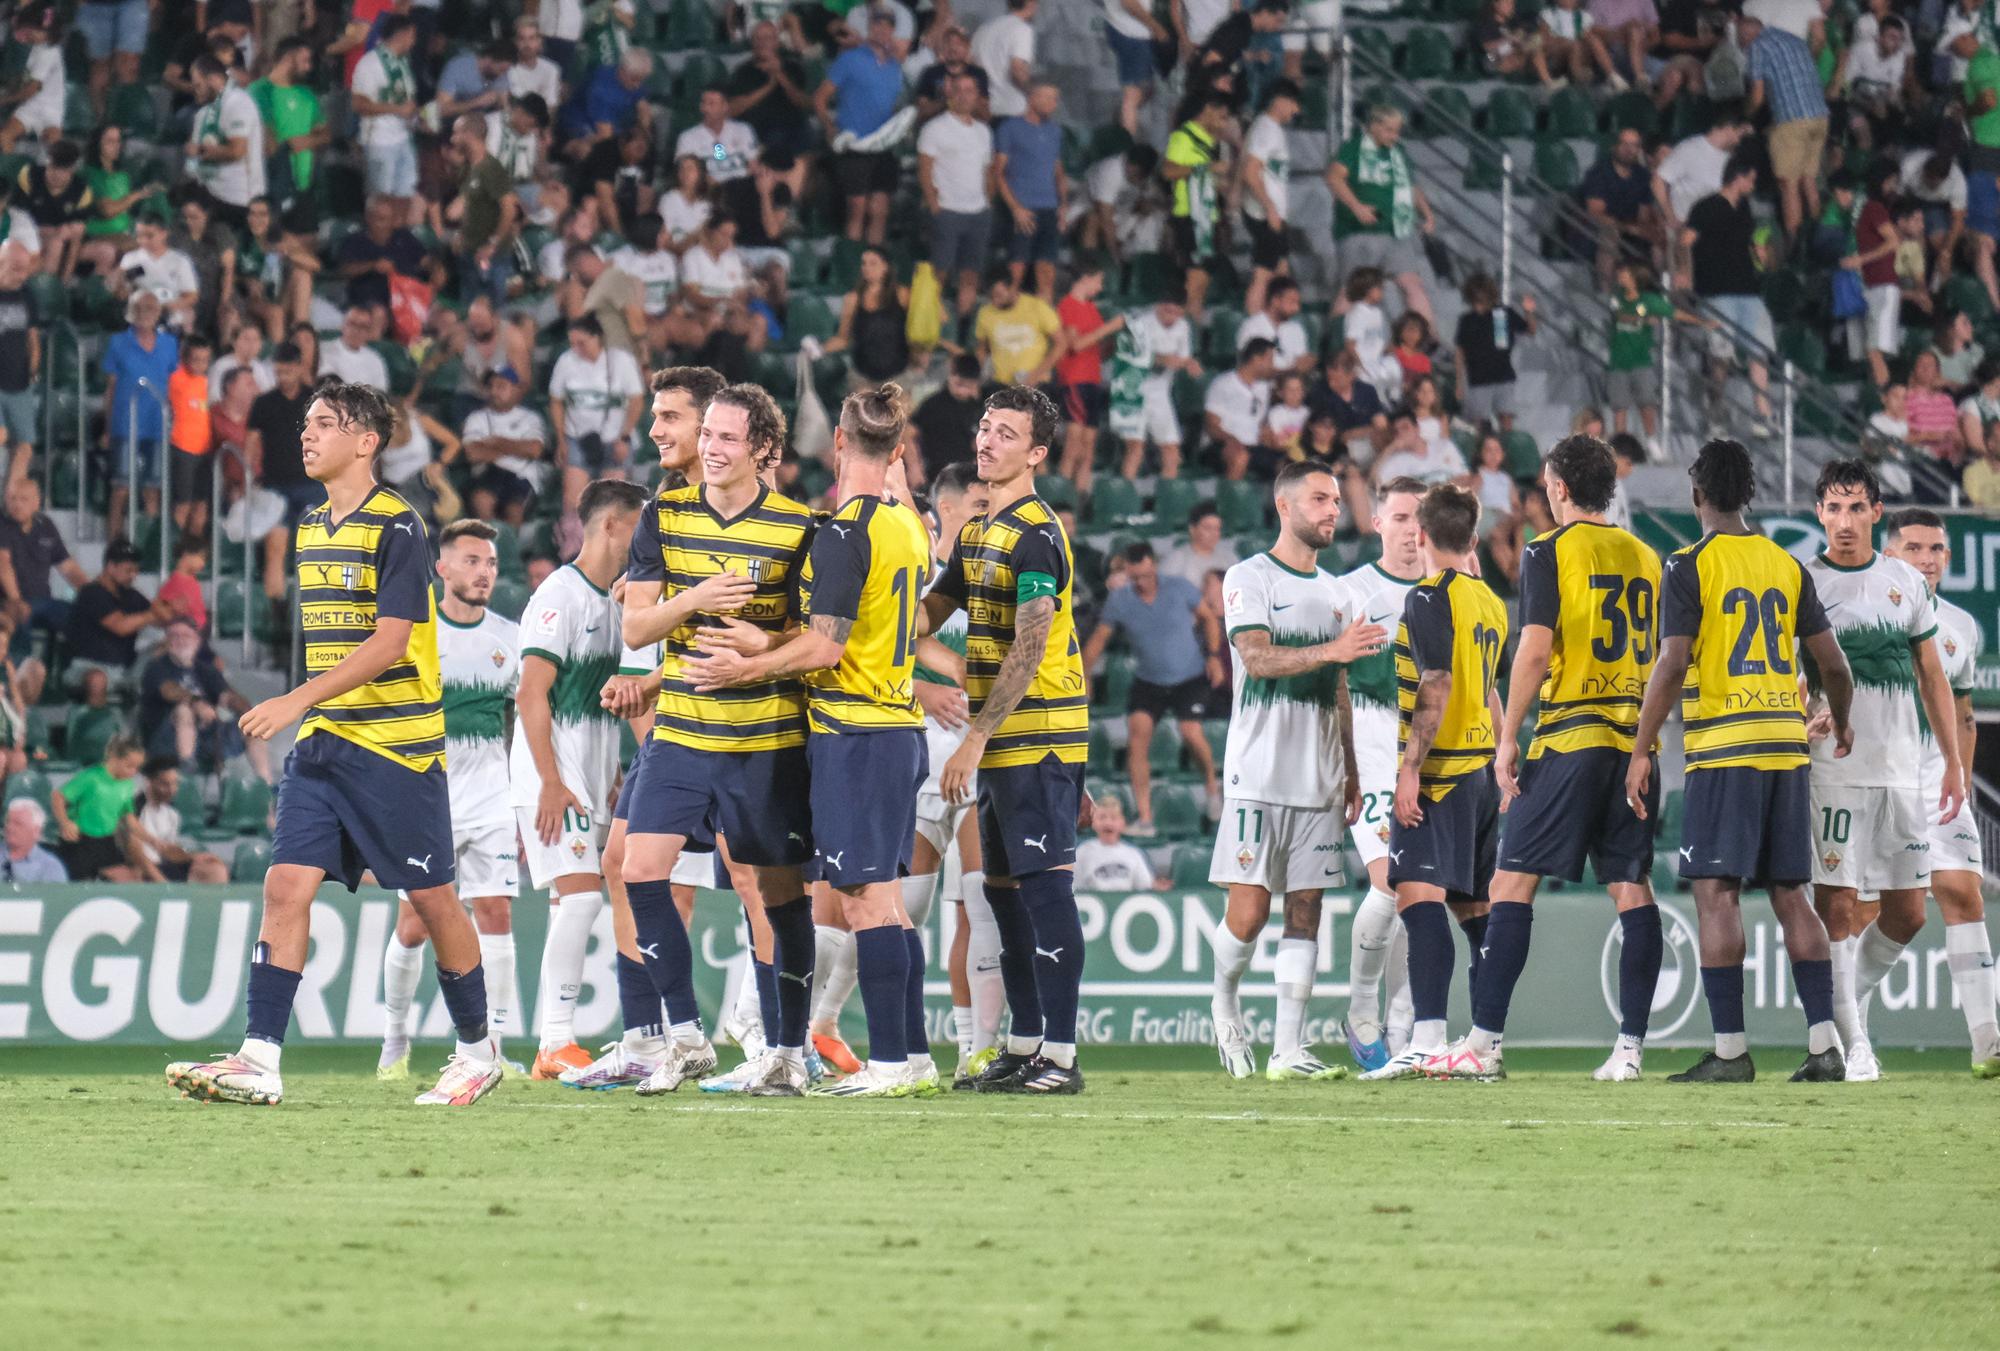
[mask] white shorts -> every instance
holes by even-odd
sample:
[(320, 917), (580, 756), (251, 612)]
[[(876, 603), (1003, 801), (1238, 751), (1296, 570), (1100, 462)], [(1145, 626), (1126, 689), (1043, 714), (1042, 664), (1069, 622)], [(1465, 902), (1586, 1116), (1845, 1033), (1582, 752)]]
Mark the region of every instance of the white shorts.
[(670, 884), (711, 890), (716, 888), (716, 871), (719, 860), (716, 851), (698, 852), (683, 848), (678, 856), (669, 878)]
[(1212, 858), (1209, 881), (1219, 886), (1246, 884), (1261, 887), (1276, 895), (1299, 891), (1344, 887), (1346, 879), (1340, 840), (1342, 820), (1337, 811), (1283, 806), (1232, 798), (1226, 799)]
[(515, 811), (522, 847), (532, 886), (548, 890), (561, 875), (602, 875), (601, 855), (608, 836), (610, 821), (609, 812), (595, 815), (565, 811), (561, 829), (553, 844), (543, 844), (535, 824), (535, 808), (516, 806)]
[(486, 897), (517, 898), (519, 891), (519, 854), (516, 822), (509, 820), (482, 823), (463, 834), (455, 834), (456, 887), (461, 900)]
[(1365, 867), (1388, 856), (1395, 781), (1395, 765), (1393, 753), (1387, 760), (1357, 750), (1357, 773), (1361, 788), (1361, 814), (1349, 831), (1349, 838)]
[(1902, 301), (1900, 289), (1894, 284), (1868, 287), (1864, 292), (1866, 304), (1866, 325), (1865, 336), (1866, 350), (1892, 354), (1899, 352), (1901, 344), (1900, 308)]
[(1929, 861), (1931, 873), (1961, 871), (1983, 874), (1983, 851), (1972, 803), (1966, 802), (1955, 819), (1947, 824), (1940, 824), (1937, 802), (1939, 788), (1928, 785), (1921, 790), (1928, 823)]
[(1929, 825), (1916, 788), (1875, 788), (1812, 783), (1810, 797), (1814, 854), (1812, 883), (1817, 886), (1853, 888), (1865, 892), (1924, 888), (1931, 870)]
[(973, 793), (962, 804), (947, 804), (941, 795), (933, 791), (921, 792), (916, 802), (916, 835), (928, 842), (941, 859), (948, 854), (956, 840), (963, 821), (976, 803), (976, 779)]
[(1183, 430), (1173, 405), (1171, 384), (1163, 388), (1146, 386), (1141, 406), (1135, 410), (1111, 410), (1108, 419), (1109, 430), (1122, 441), (1150, 441), (1156, 445), (1181, 445), (1184, 439)]

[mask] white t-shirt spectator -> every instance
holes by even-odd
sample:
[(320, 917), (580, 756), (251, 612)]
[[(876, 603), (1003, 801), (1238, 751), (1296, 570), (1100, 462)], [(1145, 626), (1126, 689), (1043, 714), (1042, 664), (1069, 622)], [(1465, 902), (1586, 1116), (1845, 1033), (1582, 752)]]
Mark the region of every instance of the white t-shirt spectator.
[(1185, 23), (1189, 40), (1197, 47), (1204, 43), (1235, 6), (1234, 0), (1184, 0)]
[(754, 130), (741, 121), (726, 119), (719, 131), (712, 132), (705, 124), (697, 124), (681, 133), (676, 143), (675, 158), (692, 155), (701, 160), (710, 183), (725, 183), (748, 177), (761, 148)]
[[(415, 98), (415, 91), (401, 78), (392, 78), (392, 65), (380, 50), (370, 50), (357, 63), (351, 84), (352, 92), (384, 104), (400, 103)], [(407, 143), (413, 138), (409, 121), (401, 116), (385, 114), (359, 117), (359, 140), (363, 146), (388, 148)], [(396, 62), (403, 73), (408, 71), (407, 62)]]
[(1748, 0), (1741, 9), (1745, 16), (1759, 19), (1768, 26), (1784, 30), (1802, 39), (1808, 39), (1810, 24), (1823, 18), (1820, 0)]
[(515, 184), (533, 183), (539, 170), (541, 159), (541, 142), (537, 134), (520, 135), (514, 132), (503, 116), (488, 115), (487, 151), (498, 159)]
[(1121, 893), (1153, 890), (1155, 876), (1145, 855), (1137, 846), (1123, 840), (1107, 845), (1093, 836), (1079, 844), (1075, 851), (1074, 888), (1079, 891)]
[(1716, 146), (1704, 135), (1694, 135), (1678, 143), (1656, 170), (1657, 177), (1668, 187), (1670, 204), (1677, 219), (1685, 223), (1694, 205), (1703, 198), (1720, 191), (1723, 172), (1731, 153)]
[(1235, 336), (1235, 348), (1239, 352), (1246, 343), (1255, 338), (1263, 338), (1276, 343), (1276, 362), (1279, 370), (1295, 369), (1300, 359), (1308, 354), (1310, 347), (1307, 331), (1302, 323), (1295, 318), (1277, 324), (1265, 313), (1260, 311), (1245, 318), (1239, 326)]
[(1150, 37), (1147, 27), (1127, 10), (1123, 0), (1102, 0), (1107, 26), (1128, 38), (1143, 39)]
[(191, 260), (178, 249), (168, 248), (156, 257), (139, 248), (133, 248), (121, 257), (118, 264), (120, 271), (129, 276), (136, 267), (140, 274), (132, 282), (134, 288), (151, 292), (159, 298), (163, 305), (169, 305), (188, 293), (199, 290), (199, 283)]
[(1540, 24), (1552, 37), (1573, 42), (1581, 39), (1593, 26), (1593, 21), (1587, 10), (1581, 6), (1574, 10), (1564, 10), (1551, 3), (1540, 12)]
[(660, 197), (658, 211), (672, 238), (678, 243), (697, 235), (702, 231), (712, 212), (712, 206), (705, 197), (690, 200), (676, 187)]
[(241, 137), (248, 153), (231, 162), (188, 160), (189, 173), (218, 200), (239, 207), (247, 207), (250, 200), (265, 193), (265, 163), (262, 121), (254, 99), (244, 90), (228, 84), (218, 99), (195, 110), (193, 139), (202, 144), (221, 145)]
[(1186, 580), (1198, 590), (1205, 586), (1207, 575), (1213, 571), (1225, 572), (1242, 560), (1234, 543), (1226, 537), (1219, 540), (1215, 549), (1207, 554), (1198, 553), (1185, 541), (1168, 551), (1157, 560), (1157, 568), (1162, 577), (1174, 576)]
[[(523, 404), (503, 412), (488, 408), (478, 409), (467, 418), (461, 434), (461, 440), (468, 443), (496, 439), (515, 441), (538, 441), (546, 448), (549, 442), (549, 429), (540, 414)], [(508, 455), (497, 457), (492, 463), (540, 488), (548, 471), (548, 460)]]
[(1849, 86), (1874, 86), (1900, 91), (1911, 57), (1911, 52), (1907, 42), (1890, 56), (1884, 57), (1879, 51), (1876, 32), (1872, 26), (1865, 39), (1860, 32), (1862, 22), (1873, 24), (1873, 15), (1865, 15), (1856, 23), (1856, 31), (1849, 49), (1847, 73)]
[(519, 98), (531, 93), (541, 96), (553, 116), (561, 102), (562, 73), (557, 65), (545, 57), (538, 57), (532, 67), (517, 63), (509, 67), (507, 76), (510, 96)]
[(1234, 369), (1216, 376), (1209, 384), (1204, 400), (1204, 412), (1215, 416), (1223, 431), (1245, 446), (1258, 445), (1270, 400), (1270, 383), (1245, 381)]
[(1310, 418), (1311, 410), (1303, 403), (1295, 407), (1273, 402), (1266, 415), (1266, 426), (1280, 443), (1288, 443), (1302, 434)]
[[(182, 816), (172, 802), (160, 803), (150, 802), (143, 792), (140, 796), (141, 805), (137, 813), (139, 823), (151, 840), (163, 845), (182, 845)], [(157, 867), (162, 861), (161, 851), (150, 844), (140, 846), (150, 862)]]
[[(3, 247), (8, 248), (18, 247), (28, 255), (30, 262), (41, 254), (42, 248), (39, 232), (30, 215), (17, 205), (6, 209), (5, 214), (7, 228)], [(121, 268), (127, 265), (121, 259)]]
[(62, 48), (53, 42), (29, 47), (22, 80), (38, 82), (37, 92), (14, 109), (11, 115), (32, 133), (62, 126), (66, 100), (66, 71)]
[[(1171, 326), (1162, 324), (1154, 306), (1147, 306), (1132, 313), (1128, 321), (1128, 328), (1139, 347), (1152, 359), (1163, 357), (1187, 358), (1192, 352), (1192, 328), (1184, 316)], [(1165, 398), (1170, 396), (1174, 371), (1155, 367), (1144, 379), (1143, 388), (1147, 398)]]
[(1434, 484), (1465, 475), (1467, 470), (1466, 462), (1454, 443), (1429, 443), (1421, 452), (1407, 449), (1389, 451), (1372, 469), (1373, 478), (1378, 483), (1385, 483), (1397, 477), (1410, 476), (1429, 484)]
[(1957, 213), (1967, 209), (1967, 184), (1962, 169), (1954, 162), (1943, 183), (1934, 189), (1926, 187), (1922, 171), (1935, 152), (1928, 149), (1920, 149), (1906, 154), (1901, 163), (1901, 187), (1903, 192), (1920, 201), (1944, 206)]
[(709, 299), (728, 299), (745, 289), (749, 283), (748, 269), (740, 252), (732, 247), (718, 256), (710, 254), (706, 247), (698, 245), (683, 255), (681, 265), (683, 282), (690, 289)]
[(615, 267), (643, 283), (646, 289), (644, 308), (647, 315), (656, 317), (666, 312), (678, 284), (679, 268), (675, 255), (664, 249), (643, 251), (628, 244), (611, 255), (608, 261)]
[(1033, 27), (1017, 14), (1005, 13), (981, 25), (971, 39), (970, 58), (985, 69), (989, 84), (989, 108), (994, 119), (1022, 115), (1026, 110), (1026, 94), (1012, 81), (1011, 64), (1015, 59), (1033, 66), (1035, 54), (1035, 37)]
[(992, 210), (987, 191), (987, 170), (993, 157), (993, 133), (987, 124), (971, 118), (963, 120), (949, 111), (926, 122), (917, 140), (918, 154), (932, 158), (932, 174), (941, 210), (958, 214), (981, 213)]
[(551, 398), (565, 401), (565, 433), (571, 440), (594, 432), (610, 442), (623, 426), (625, 405), (632, 397), (643, 392), (643, 383), (633, 356), (621, 349), (606, 347), (595, 361), (586, 361), (573, 350), (565, 350), (554, 366), (548, 391)]
[(332, 375), (345, 382), (364, 384), (387, 393), (389, 384), (388, 370), (382, 356), (367, 345), (357, 349), (348, 348), (342, 340), (337, 338), (323, 344), (317, 375)]
[(1951, 49), (1958, 36), (1969, 33), (1980, 35), (1983, 46), (1986, 40), (1980, 29), (1987, 16), (1982, 12), (1969, 17), (1955, 4), (1950, 6), (1934, 51), (1948, 54), (1950, 66), (1950, 84), (1963, 84), (1970, 61), (1958, 57)]
[(1352, 304), (1344, 318), (1344, 338), (1352, 344), (1362, 365), (1363, 378), (1375, 386), (1383, 400), (1393, 402), (1401, 397), (1402, 366), (1389, 351), (1389, 327), (1386, 315), (1380, 306), (1364, 301)]
[[(1252, 123), (1245, 139), (1245, 155), (1261, 162), (1263, 187), (1280, 219), (1289, 219), (1289, 171), (1290, 157), (1285, 129), (1267, 114), (1260, 114)], [(1243, 212), (1252, 219), (1265, 220), (1264, 208), (1246, 188), (1242, 198)]]
[(211, 404), (219, 403), (225, 394), (229, 377), (239, 368), (249, 369), (252, 373), (255, 389), (260, 395), (275, 387), (275, 369), (271, 362), (258, 358), (248, 363), (239, 362), (233, 353), (225, 353), (213, 361), (209, 374), (209, 383)]
[(584, 18), (584, 7), (581, 0), (540, 0), (537, 13), (539, 27), (544, 36), (573, 42), (581, 36)]

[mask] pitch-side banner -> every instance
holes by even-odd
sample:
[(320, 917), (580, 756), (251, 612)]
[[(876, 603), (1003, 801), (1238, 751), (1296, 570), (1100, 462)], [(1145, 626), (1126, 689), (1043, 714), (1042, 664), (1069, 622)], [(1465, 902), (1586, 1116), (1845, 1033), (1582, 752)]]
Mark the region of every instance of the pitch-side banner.
[[(0, 1045), (99, 1042), (228, 1046), (241, 1034), (243, 982), (260, 910), (255, 888), (114, 888), (73, 885), (0, 893)], [(1209, 1043), (1210, 936), (1222, 911), (1221, 893), (1203, 890), (1079, 897), (1088, 950), (1080, 1039), (1094, 1043), (1201, 1045)], [(1610, 902), (1602, 893), (1570, 891), (1539, 902), (1533, 953), (1507, 1030), (1512, 1044), (1604, 1044), (1615, 1032), (1619, 931)], [(311, 952), (299, 990), (291, 1036), (297, 1043), (372, 1043), (382, 1033), (381, 964), (396, 912), (392, 895), (330, 893), (313, 907)], [(1877, 996), (1872, 1023), (1878, 1045), (1957, 1045), (1966, 1034), (1946, 965), (1940, 926), (1933, 919)], [(1666, 943), (1652, 1026), (1655, 1044), (1701, 1044), (1710, 1031), (1700, 993), (1692, 904), (1683, 896), (1663, 902)], [(1803, 1033), (1781, 938), (1766, 906), (1748, 906), (1748, 1015), (1753, 1042), (1796, 1042)], [(704, 892), (697, 905), (694, 939), (700, 996), (711, 1026), (723, 1001), (734, 999), (747, 970), (746, 933), (733, 896)], [(1309, 1038), (1333, 1045), (1347, 996), (1348, 897), (1330, 897), (1320, 938), (1321, 962)], [(575, 1028), (586, 1045), (618, 1034), (610, 916), (606, 913), (589, 950)], [(931, 1040), (950, 1042), (945, 967), (957, 907), (940, 904), (926, 936), (931, 963)], [(1273, 958), (1280, 928), (1273, 923), (1257, 950), (1242, 991), (1258, 1042), (1271, 1040)], [(537, 898), (516, 905), (520, 982), (532, 1014), (547, 909)], [(449, 1028), (429, 973), (419, 994), (423, 1036), (442, 1040)], [(1464, 939), (1459, 935), (1461, 969), (1454, 995), (1454, 1028), (1465, 1024)], [(851, 1036), (862, 1037), (858, 1001), (849, 1010)]]

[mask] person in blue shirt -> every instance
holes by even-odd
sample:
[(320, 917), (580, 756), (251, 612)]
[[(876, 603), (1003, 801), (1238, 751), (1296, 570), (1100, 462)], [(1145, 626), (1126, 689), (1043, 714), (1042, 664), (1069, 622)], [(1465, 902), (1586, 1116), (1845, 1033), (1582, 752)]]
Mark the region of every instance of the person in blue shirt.
[(104, 398), (105, 431), (101, 443), (105, 465), (115, 467), (107, 518), (115, 523), (122, 518), (134, 467), (130, 458), (136, 432), (137, 480), (141, 487), (143, 509), (150, 515), (158, 514), (160, 449), (163, 438), (163, 412), (169, 380), (180, 359), (178, 338), (159, 327), (162, 309), (160, 298), (152, 291), (136, 291), (127, 303), (128, 330), (111, 337), (103, 355), (103, 370), (107, 380)]
[(637, 46), (628, 48), (615, 67), (598, 67), (563, 112), (562, 129), (568, 140), (564, 149), (572, 159), (581, 161), (602, 140), (619, 137), (635, 126), (651, 132), (652, 106), (643, 98), (652, 75), (653, 59), (649, 50)]
[(1015, 284), (1021, 286), (1028, 263), (1034, 264), (1034, 291), (1049, 305), (1055, 302), (1056, 265), (1068, 187), (1061, 161), (1062, 133), (1056, 117), (1061, 95), (1053, 84), (1039, 81), (1030, 90), (1026, 114), (1004, 120), (995, 134), (995, 166), (1002, 200), (1010, 217), (1009, 258)]
[[(867, 40), (848, 49), (832, 62), (815, 97), (815, 108), (837, 157), (832, 172), (846, 205), (846, 238), (877, 244), (885, 241), (890, 202), (897, 188), (899, 169), (892, 147), (903, 93), (902, 67), (895, 55), (895, 18), (886, 8), (869, 11)], [(911, 109), (899, 117), (906, 124), (914, 119)]]

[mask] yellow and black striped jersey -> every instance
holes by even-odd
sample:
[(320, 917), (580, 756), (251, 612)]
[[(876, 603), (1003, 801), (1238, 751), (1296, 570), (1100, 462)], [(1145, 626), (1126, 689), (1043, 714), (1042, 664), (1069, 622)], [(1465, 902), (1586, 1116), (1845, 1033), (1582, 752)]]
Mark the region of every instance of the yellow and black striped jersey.
[(379, 485), (347, 518), (335, 523), (328, 502), (312, 508), (301, 520), (296, 531), (297, 576), (307, 675), (327, 672), (375, 632), (379, 618), (411, 620), (413, 627), (405, 657), (371, 681), (316, 706), (304, 719), (298, 736), (329, 733), (420, 773), (444, 761), (445, 734), (435, 601), (431, 587), (432, 559), (422, 516), (396, 493)]
[(1432, 800), (1441, 799), (1462, 779), (1490, 765), (1495, 755), (1495, 731), (1489, 703), (1509, 625), (1504, 605), (1482, 580), (1448, 569), (1417, 582), (1406, 596), (1394, 648), (1399, 712), (1398, 754), (1407, 747), (1421, 674), (1441, 669), (1453, 673), (1451, 691), (1435, 738), (1419, 769), (1422, 794)]
[(807, 622), (823, 617), (852, 621), (841, 659), (833, 668), (812, 672), (806, 678), (809, 726), (814, 733), (853, 733), (922, 727), (924, 718), (914, 699), (913, 680), (918, 608), (932, 569), (929, 539), (921, 518), (909, 507), (872, 496), (858, 496), (847, 501), (817, 528), (799, 587), (801, 617)]
[(1688, 637), (1693, 641), (1682, 696), (1686, 771), (1733, 766), (1782, 771), (1807, 765), (1809, 753), (1799, 688), (1798, 642), (1828, 629), (1829, 622), (1809, 575), (1796, 558), (1761, 534), (1712, 534), (1668, 557), (1662, 579), (1661, 638)]
[[(813, 517), (807, 506), (763, 487), (754, 501), (734, 518), (722, 518), (708, 503), (704, 488), (696, 484), (660, 492), (649, 506), (633, 535), (627, 580), (661, 582), (663, 601), (723, 571), (746, 575), (756, 583), (753, 599), (734, 617), (776, 634), (786, 628), (793, 610), (795, 589), (813, 534)], [(792, 678), (699, 694), (681, 674), (681, 660), (693, 652), (698, 629), (715, 618), (697, 615), (668, 635), (662, 644), (661, 689), (656, 706), (653, 738), (707, 751), (736, 752), (779, 749), (803, 744), (806, 733), (804, 686)]]
[(1655, 552), (1627, 530), (1597, 522), (1573, 522), (1533, 541), (1523, 553), (1521, 572), (1521, 623), (1549, 628), (1553, 635), (1548, 671), (1540, 692), (1540, 712), (1528, 756), (1606, 747), (1629, 753), (1633, 745), (1644, 688), (1657, 652), (1656, 624), (1661, 565)]
[(1055, 598), (1055, 611), (1044, 654), (1024, 697), (993, 734), (981, 758), (982, 768), (1034, 764), (1052, 754), (1065, 763), (1080, 763), (1087, 758), (1087, 693), (1072, 609), (1073, 559), (1064, 528), (1051, 506), (1031, 495), (964, 524), (936, 591), (959, 602), (967, 613), (966, 690), (973, 715), (983, 707), (1015, 636), (1016, 606), (1045, 595)]

